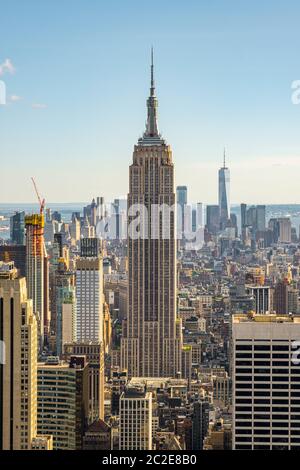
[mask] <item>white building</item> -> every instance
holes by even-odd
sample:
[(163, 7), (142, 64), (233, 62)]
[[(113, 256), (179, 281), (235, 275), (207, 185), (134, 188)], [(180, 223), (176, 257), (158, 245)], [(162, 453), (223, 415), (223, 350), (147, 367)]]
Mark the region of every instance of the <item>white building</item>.
[(126, 390), (121, 396), (120, 401), (120, 421), (119, 444), (119, 450), (152, 450), (152, 392), (146, 392), (143, 386), (128, 386)]
[(98, 257), (81, 257), (76, 262), (76, 332), (75, 336), (77, 342), (85, 342), (89, 341), (96, 342), (101, 342), (103, 338), (103, 274), (102, 259), (99, 255)]
[(256, 313), (264, 313), (273, 311), (272, 294), (271, 287), (269, 286), (249, 286), (251, 285), (245, 287), (248, 293), (254, 297), (255, 301), (255, 309)]

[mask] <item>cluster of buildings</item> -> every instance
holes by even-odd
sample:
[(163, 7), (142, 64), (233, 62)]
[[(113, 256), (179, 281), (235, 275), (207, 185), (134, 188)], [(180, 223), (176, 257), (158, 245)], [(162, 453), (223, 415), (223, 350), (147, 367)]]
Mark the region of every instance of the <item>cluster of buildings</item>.
[[(206, 206), (205, 218), (201, 202), (189, 207), (186, 186), (175, 187), (172, 150), (158, 130), (157, 104), (152, 61), (150, 95), (147, 101), (147, 119), (146, 130), (135, 146), (129, 172), (129, 191), (127, 199), (115, 199), (112, 204), (105, 204), (104, 197), (98, 197), (66, 221), (60, 212), (41, 209), (39, 214), (17, 213), (11, 217), (11, 240), (0, 245), (0, 334), (1, 348), (0, 381), (0, 448), (11, 450), (144, 450), (300, 449), (300, 373), (297, 352), (300, 329), (300, 242), (289, 218), (266, 218), (266, 207), (241, 204), (240, 217), (230, 212), (230, 172), (225, 160), (219, 171), (219, 204)], [(130, 209), (136, 205), (146, 208), (147, 224), (142, 227), (142, 236), (135, 237), (135, 215)], [(177, 204), (180, 211), (176, 221), (176, 211), (161, 212), (156, 219), (151, 212), (152, 205), (162, 205), (171, 208)], [(200, 244), (191, 245), (190, 232), (201, 233)], [(168, 236), (164, 237), (164, 222), (168, 228)]]

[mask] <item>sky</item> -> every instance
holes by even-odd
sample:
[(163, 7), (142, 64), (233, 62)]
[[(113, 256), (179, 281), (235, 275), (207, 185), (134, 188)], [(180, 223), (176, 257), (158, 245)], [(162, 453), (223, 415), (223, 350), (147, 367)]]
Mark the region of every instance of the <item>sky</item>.
[(144, 131), (146, 116), (146, 100), (149, 93), (150, 69), (150, 47), (154, 47), (156, 91), (159, 102), (159, 130), (173, 149), (176, 184), (188, 186), (188, 198), (190, 202), (217, 203), (217, 172), (222, 163), (224, 146), (231, 175), (231, 203), (300, 203), (300, 105), (292, 102), (292, 83), (300, 78), (300, 2), (291, 0), (253, 0), (247, 3), (236, 0), (25, 0), (0, 1), (0, 80), (6, 85), (7, 105), (0, 105), (0, 203), (34, 202), (36, 198), (30, 178), (34, 175), (41, 194), (50, 202), (84, 202), (102, 194), (108, 201), (128, 193), (128, 168), (132, 160), (133, 147)]

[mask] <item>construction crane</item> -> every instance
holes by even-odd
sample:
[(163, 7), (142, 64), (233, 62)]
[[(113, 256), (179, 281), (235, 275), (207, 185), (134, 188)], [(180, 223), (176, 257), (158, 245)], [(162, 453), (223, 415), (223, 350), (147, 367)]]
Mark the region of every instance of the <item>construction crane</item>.
[(33, 177), (31, 177), (31, 179), (33, 183), (36, 194), (39, 202), (40, 208), (40, 214), (44, 214), (43, 213), (45, 206), (45, 199), (41, 199), (41, 198), (38, 191), (35, 181)]

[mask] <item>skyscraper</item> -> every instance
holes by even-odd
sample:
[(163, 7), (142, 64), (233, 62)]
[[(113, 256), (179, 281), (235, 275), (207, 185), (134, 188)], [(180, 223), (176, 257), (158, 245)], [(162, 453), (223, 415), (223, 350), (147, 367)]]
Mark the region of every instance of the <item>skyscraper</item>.
[(197, 232), (195, 231), (203, 227), (203, 204), (200, 202), (199, 201), (196, 205), (196, 207), (192, 209), (192, 231), (195, 232)]
[(12, 243), (18, 245), (24, 245), (25, 243), (25, 223), (24, 221), (25, 217), (25, 213), (24, 211), (22, 212), (16, 212), (10, 219), (10, 235)]
[(206, 208), (206, 222), (207, 230), (212, 234), (216, 234), (218, 231), (220, 227), (220, 219), (219, 206), (215, 205), (207, 205)]
[(226, 167), (225, 156), (225, 149), (224, 151), (224, 159), (223, 166), (219, 170), (219, 195), (218, 193), (219, 199), (219, 203), (220, 225), (221, 229), (225, 228), (229, 218), (230, 218), (230, 172), (228, 167)]
[(178, 208), (178, 216), (179, 232), (181, 235), (181, 237), (183, 237), (185, 228), (185, 208), (187, 204), (187, 186), (177, 186), (176, 191), (176, 196)]
[(70, 356), (70, 363), (59, 361), (58, 357), (53, 357), (49, 356), (46, 361), (42, 363), (38, 363), (38, 399), (37, 403), (38, 407), (38, 419), (37, 424), (40, 434), (53, 435), (53, 448), (56, 450), (70, 450), (81, 449), (84, 431), (87, 423), (88, 409), (88, 382), (89, 378), (87, 362), (85, 356)]
[(278, 218), (279, 228), (279, 239), (278, 241), (282, 243), (291, 243), (291, 221), (288, 217)]
[[(122, 367), (128, 369), (129, 376), (169, 376), (174, 377), (181, 370), (181, 345), (176, 326), (176, 227), (174, 210), (175, 206), (174, 177), (174, 165), (172, 161), (172, 152), (170, 147), (159, 133), (157, 119), (157, 99), (155, 94), (153, 58), (152, 54), (150, 95), (147, 101), (148, 113), (146, 129), (142, 137), (134, 147), (133, 160), (129, 174), (128, 215), (128, 258), (129, 262), (128, 285), (128, 310), (127, 320), (123, 325), (123, 337), (121, 343), (121, 357)], [(135, 217), (130, 215), (130, 211), (137, 204), (147, 210), (147, 228), (141, 236), (135, 238), (131, 224)], [(153, 217), (151, 212), (154, 205), (164, 205), (169, 209), (169, 217)], [(168, 236), (163, 236), (163, 226), (170, 230)], [(157, 236), (151, 236), (158, 227)]]
[(264, 205), (258, 205), (256, 208), (256, 229), (259, 231), (264, 231), (266, 227), (266, 206)]
[(87, 341), (86, 343), (70, 343), (64, 345), (64, 358), (69, 360), (72, 355), (84, 355), (88, 361), (89, 369), (89, 409), (88, 414), (89, 422), (93, 422), (96, 418), (104, 419), (104, 384), (105, 380), (104, 367), (105, 367), (104, 360), (104, 352), (103, 343)]
[(38, 319), (38, 334), (40, 347), (42, 348), (44, 341), (44, 304), (45, 300), (44, 295), (44, 269), (45, 265), (44, 230), (44, 218), (43, 214), (35, 214), (25, 217), (26, 235), (26, 276), (28, 293), (28, 297), (33, 300), (33, 309)]
[(56, 312), (56, 353), (59, 357), (62, 353), (63, 349), (65, 343), (74, 341), (75, 337), (76, 303), (76, 299), (74, 283), (74, 277), (73, 273), (67, 270), (66, 265), (63, 258), (61, 258), (55, 276), (55, 282), (53, 286), (55, 298), (54, 304)]
[(26, 279), (17, 277), (17, 270), (13, 267), (13, 262), (7, 263), (0, 262), (0, 340), (5, 346), (5, 362), (0, 364), (0, 394), (1, 398), (0, 409), (0, 450), (23, 450), (30, 449), (32, 440), (36, 436), (37, 426), (37, 335), (37, 323), (32, 307), (32, 301), (27, 299)]
[(192, 436), (192, 446), (193, 450), (203, 450), (203, 442), (208, 430), (209, 424), (209, 402), (206, 400), (197, 400), (193, 405), (193, 413)]
[(247, 225), (246, 215), (247, 209), (247, 204), (243, 203), (240, 205), (241, 213), (241, 230), (243, 231)]
[(187, 204), (187, 186), (177, 186), (176, 190), (177, 196), (177, 203), (181, 206), (183, 206)]
[[(300, 326), (299, 317), (286, 315), (282, 316), (265, 314), (259, 315), (251, 315), (233, 315), (232, 333), (233, 337), (233, 449), (250, 450), (278, 450), (299, 449), (300, 415), (298, 414), (300, 402), (299, 393), (299, 363), (293, 359), (294, 340), (300, 336)], [(297, 350), (294, 359), (298, 359)]]
[(103, 342), (103, 273), (102, 257), (99, 253), (97, 242), (94, 246), (94, 241), (98, 242), (97, 238), (90, 240), (82, 240), (82, 247), (81, 252), (82, 256), (76, 261), (76, 332), (75, 336), (77, 342), (83, 342), (87, 341), (98, 342)]

